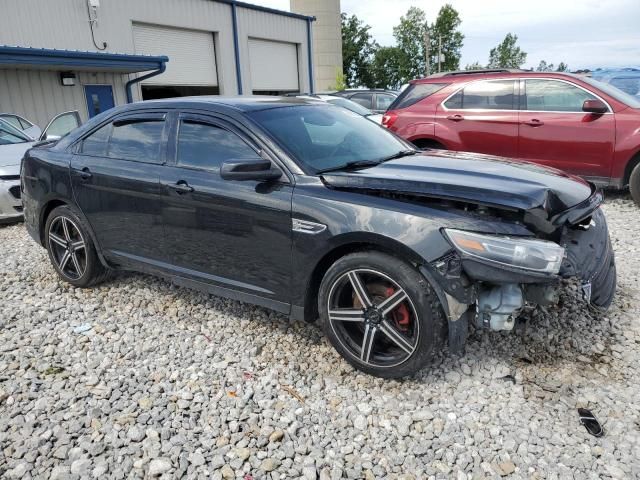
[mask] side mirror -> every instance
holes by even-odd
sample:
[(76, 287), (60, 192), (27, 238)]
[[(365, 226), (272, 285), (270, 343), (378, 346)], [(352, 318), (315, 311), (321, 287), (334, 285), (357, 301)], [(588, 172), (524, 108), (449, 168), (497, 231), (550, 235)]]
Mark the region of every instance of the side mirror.
[(272, 165), (271, 161), (264, 159), (238, 159), (225, 161), (221, 166), (220, 173), (221, 177), (226, 180), (251, 180), (262, 181), (275, 180), (281, 177), (282, 173), (280, 170)]
[(606, 104), (602, 101), (598, 99), (592, 99), (590, 100), (585, 100), (583, 104), (582, 110), (589, 113), (600, 114), (608, 112), (608, 108)]

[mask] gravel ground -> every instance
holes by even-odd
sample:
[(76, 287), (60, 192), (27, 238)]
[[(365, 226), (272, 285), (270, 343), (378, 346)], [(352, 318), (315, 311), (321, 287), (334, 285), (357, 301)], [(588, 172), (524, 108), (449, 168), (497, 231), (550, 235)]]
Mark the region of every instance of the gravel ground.
[[(43, 249), (31, 241), (22, 225), (0, 228), (0, 478), (134, 478), (147, 476), (233, 478), (455, 478), (640, 478), (640, 322), (640, 212), (625, 195), (616, 195), (605, 205), (619, 268), (619, 287), (615, 304), (603, 319), (564, 294), (559, 309), (537, 316), (515, 334), (480, 332), (470, 337), (465, 358), (440, 357), (435, 366), (406, 381), (384, 381), (357, 372), (337, 355), (314, 325), (295, 323), (267, 310), (174, 287), (165, 281), (142, 275), (124, 275), (91, 290), (74, 289), (58, 280)], [(604, 438), (591, 437), (579, 423), (576, 407), (589, 407), (605, 426)]]

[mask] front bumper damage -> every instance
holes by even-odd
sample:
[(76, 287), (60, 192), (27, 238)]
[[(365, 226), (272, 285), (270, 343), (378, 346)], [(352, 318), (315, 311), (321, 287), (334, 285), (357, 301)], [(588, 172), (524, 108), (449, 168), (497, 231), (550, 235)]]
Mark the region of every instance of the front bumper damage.
[(463, 350), (468, 322), (473, 323), (476, 327), (500, 331), (511, 330), (515, 324), (515, 320), (525, 307), (539, 305), (546, 306), (556, 304), (562, 283), (567, 281), (578, 282), (583, 299), (587, 305), (599, 311), (606, 310), (613, 301), (616, 285), (616, 265), (605, 216), (601, 209), (597, 208), (574, 224), (564, 224), (558, 241), (565, 249), (565, 256), (558, 275), (548, 275), (524, 272), (520, 270), (493, 266), (467, 258), (462, 258), (455, 250), (422, 268), (423, 273), (432, 283), (436, 282), (441, 290), (439, 297), (449, 321), (449, 349), (455, 353)]

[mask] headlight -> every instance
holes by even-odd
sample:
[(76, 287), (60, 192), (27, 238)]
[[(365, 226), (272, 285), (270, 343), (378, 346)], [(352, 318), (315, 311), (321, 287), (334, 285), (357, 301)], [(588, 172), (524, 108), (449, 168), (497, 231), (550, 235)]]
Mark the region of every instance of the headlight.
[(486, 262), (514, 267), (536, 272), (556, 274), (559, 270), (565, 253), (564, 248), (553, 242), (534, 239), (509, 237), (494, 235), (486, 235), (451, 229), (444, 229), (446, 235), (456, 248), (464, 255), (477, 258)]

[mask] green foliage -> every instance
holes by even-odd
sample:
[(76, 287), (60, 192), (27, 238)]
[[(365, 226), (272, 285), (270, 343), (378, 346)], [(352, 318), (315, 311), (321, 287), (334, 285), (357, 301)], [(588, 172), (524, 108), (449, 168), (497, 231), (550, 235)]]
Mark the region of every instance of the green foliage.
[(369, 31), (371, 27), (365, 24), (355, 15), (348, 16), (344, 13), (341, 14), (342, 26), (342, 42), (343, 64), (344, 80), (347, 87), (366, 86), (371, 84), (370, 66), (375, 52), (378, 47), (377, 43), (373, 40)]
[(478, 70), (485, 69), (486, 67), (482, 65), (477, 61), (475, 61), (475, 62), (471, 64), (467, 64), (465, 67), (465, 70)]
[(541, 60), (537, 68), (536, 67), (536, 71), (541, 72), (546, 72), (553, 71), (554, 69), (554, 65), (553, 63), (547, 64), (546, 60)]
[(398, 46), (391, 47), (380, 47), (376, 52), (371, 66), (372, 80), (372, 88), (389, 88), (396, 89), (405, 82), (405, 77), (402, 77), (400, 72), (406, 67), (401, 64), (406, 61), (405, 55)]
[[(438, 42), (440, 38), (443, 58), (442, 71), (458, 69), (464, 36), (459, 30), (461, 20), (457, 11), (447, 3), (440, 10), (435, 23), (428, 25), (424, 10), (412, 6), (393, 29), (396, 45), (389, 47), (380, 47), (371, 37), (370, 26), (365, 24), (355, 15), (348, 16), (342, 12), (342, 38), (344, 83), (346, 87), (365, 86), (383, 88), (396, 88), (414, 78), (420, 78), (436, 71), (437, 67)], [(430, 36), (430, 52), (431, 72), (426, 72), (425, 51), (425, 33), (428, 29)]]
[(347, 87), (344, 73), (337, 67), (335, 68), (336, 72), (335, 85), (329, 87), (329, 90), (333, 90), (340, 91), (345, 90)]
[(452, 71), (460, 69), (461, 50), (463, 45), (464, 35), (458, 30), (462, 22), (458, 13), (450, 4), (446, 4), (440, 9), (435, 23), (429, 26), (430, 32), (430, 54), (431, 72), (427, 73), (433, 73), (437, 71), (437, 63), (438, 45), (439, 37), (441, 40), (441, 50), (445, 60), (441, 64), (441, 71)]
[(527, 53), (521, 50), (519, 46), (517, 46), (517, 35), (508, 33), (503, 41), (497, 46), (490, 51), (488, 68), (519, 68), (526, 62)]
[(563, 62), (560, 62), (556, 70), (556, 72), (568, 72), (569, 70), (569, 66)]
[(397, 61), (398, 72), (394, 72), (396, 76), (400, 78), (401, 84), (412, 79), (421, 77), (425, 75), (425, 55), (424, 36), (426, 28), (426, 18), (425, 13), (422, 9), (415, 7), (410, 7), (406, 14), (400, 18), (400, 24), (393, 28), (393, 32), (398, 50), (399, 57)]

